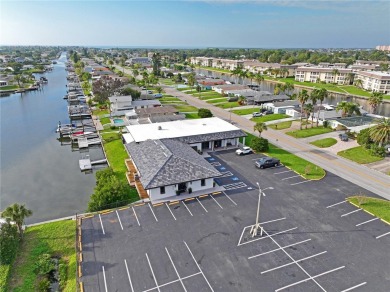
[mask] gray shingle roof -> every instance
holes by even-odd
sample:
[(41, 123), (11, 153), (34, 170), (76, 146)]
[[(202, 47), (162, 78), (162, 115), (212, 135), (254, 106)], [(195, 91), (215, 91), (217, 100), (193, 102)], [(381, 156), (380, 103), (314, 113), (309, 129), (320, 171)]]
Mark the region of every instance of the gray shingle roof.
[(248, 136), (241, 130), (234, 130), (232, 131), (228, 131), (212, 133), (200, 135), (195, 135), (182, 137), (174, 138), (172, 139), (178, 140), (187, 144), (197, 143), (209, 141), (213, 141), (225, 139), (229, 139)]
[(132, 142), (125, 145), (140, 174), (140, 180), (144, 188), (147, 189), (163, 186), (177, 184), (181, 182), (185, 182), (219, 176), (221, 175), (218, 171), (188, 145), (179, 141), (171, 139), (163, 139), (161, 140), (148, 140), (140, 143)]

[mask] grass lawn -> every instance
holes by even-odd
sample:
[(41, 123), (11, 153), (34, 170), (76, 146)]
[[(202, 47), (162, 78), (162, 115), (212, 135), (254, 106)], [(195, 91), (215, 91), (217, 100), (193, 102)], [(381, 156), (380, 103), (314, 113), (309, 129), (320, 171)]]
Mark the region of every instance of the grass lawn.
[(228, 102), (215, 105), (215, 106), (219, 107), (223, 109), (229, 109), (234, 107), (238, 107), (240, 106), (238, 102), (236, 101), (234, 102)]
[(368, 211), (375, 215), (376, 216), (387, 221), (388, 222), (390, 222), (390, 201), (386, 201), (388, 200), (374, 198), (361, 196), (355, 196), (347, 198), (348, 201), (353, 203), (357, 205), (363, 209)]
[(185, 104), (183, 105), (174, 105), (175, 108), (180, 112), (198, 112), (198, 108)]
[[(216, 99), (221, 98), (223, 97), (220, 95), (213, 95), (215, 96), (211, 95), (207, 95), (209, 96), (203, 96), (199, 99), (204, 100)], [(226, 98), (225, 99), (226, 101)]]
[(208, 100), (207, 99), (207, 103), (215, 104), (218, 103), (226, 102), (227, 100), (227, 98), (216, 98)]
[(159, 83), (161, 83), (167, 85), (174, 85), (175, 83), (174, 81), (168, 78), (161, 78), (159, 79)]
[(109, 114), (109, 110), (105, 109), (104, 110), (98, 109), (93, 111), (92, 110), (92, 114), (96, 116), (100, 116)]
[[(111, 141), (103, 143), (103, 146), (109, 162), (110, 166), (113, 170), (118, 178), (123, 181), (127, 182), (125, 175), (127, 169), (124, 161), (129, 157), (125, 149), (121, 139), (114, 139), (116, 140), (111, 139)], [(104, 139), (110, 137), (105, 135), (112, 135), (111, 137), (115, 138), (115, 135), (119, 136), (119, 134), (113, 133), (111, 134), (105, 134)]]
[(200, 117), (198, 116), (198, 112), (193, 112), (195, 113), (186, 113), (185, 115), (187, 119), (199, 119)]
[(157, 99), (161, 102), (183, 102), (180, 99), (172, 96), (167, 96)]
[(323, 139), (317, 140), (310, 143), (311, 144), (320, 148), (327, 148), (332, 146), (336, 144), (337, 142), (337, 140), (333, 138), (325, 138)]
[(38, 291), (36, 287), (37, 277), (34, 271), (34, 266), (39, 256), (46, 253), (61, 258), (60, 263), (63, 262), (66, 266), (66, 278), (62, 291), (71, 292), (76, 291), (76, 259), (75, 248), (76, 222), (72, 220), (53, 222), (27, 228), (25, 233), (25, 237), (18, 255), (11, 270), (10, 280), (7, 291), (23, 292), (26, 291)]
[(323, 126), (319, 126), (319, 127), (310, 128), (288, 132), (286, 134), (296, 138), (304, 138), (313, 136), (327, 133), (332, 132), (332, 129), (328, 128), (324, 128)]
[(213, 67), (200, 66), (199, 68), (211, 71), (219, 72), (224, 73), (226, 73), (230, 75), (231, 73), (231, 71), (226, 69), (213, 68)]
[(269, 121), (282, 119), (286, 118), (290, 118), (290, 116), (283, 114), (269, 114), (271, 115), (267, 115), (259, 117), (251, 118), (252, 121), (257, 122), (265, 122)]
[(360, 164), (364, 164), (379, 161), (383, 159), (382, 157), (372, 156), (369, 151), (362, 146), (358, 146), (358, 147), (351, 148), (337, 153), (338, 155), (358, 163)]
[(291, 127), (292, 123), (292, 121), (284, 121), (286, 122), (281, 122), (276, 124), (272, 124), (267, 126), (268, 127), (275, 130), (281, 130), (286, 129)]
[(111, 123), (111, 122), (110, 118), (106, 118), (108, 117), (104, 118), (100, 118), (100, 121), (102, 125)]
[[(324, 177), (326, 173), (322, 168), (310, 162), (276, 146), (272, 144), (269, 144), (269, 150), (265, 154), (269, 155), (269, 156), (277, 158), (286, 166), (293, 170), (307, 179), (320, 179)], [(247, 145), (250, 145), (251, 139), (256, 136), (251, 134), (247, 133), (246, 142)]]
[(18, 86), (16, 85), (9, 85), (1, 87), (0, 86), (0, 91), (5, 90), (14, 90), (18, 89)]
[(239, 115), (246, 115), (251, 114), (255, 112), (259, 112), (260, 110), (260, 108), (256, 107), (252, 108), (250, 108), (235, 110), (232, 111), (232, 113)]
[(0, 292), (5, 292), (6, 290), (6, 286), (8, 282), (8, 279), (10, 271), (11, 266), (9, 265), (0, 265)]

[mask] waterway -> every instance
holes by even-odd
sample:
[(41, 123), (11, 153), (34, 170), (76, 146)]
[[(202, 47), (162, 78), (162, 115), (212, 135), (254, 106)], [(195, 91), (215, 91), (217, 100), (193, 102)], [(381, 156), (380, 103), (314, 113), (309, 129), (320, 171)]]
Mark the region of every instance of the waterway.
[(67, 73), (65, 69), (66, 55), (63, 53), (52, 71), (36, 77), (45, 76), (48, 80), (48, 84), (43, 86), (41, 90), (15, 94), (0, 98), (0, 168), (1, 172), (0, 185), (0, 210), (13, 203), (24, 204), (33, 211), (33, 215), (27, 219), (25, 223), (33, 223), (65, 216), (73, 215), (86, 209), (87, 203), (95, 185), (95, 173), (86, 174), (79, 171), (78, 161), (83, 155), (77, 151), (71, 151), (70, 145), (62, 146), (57, 139), (59, 134), (55, 132), (58, 122), (69, 123), (67, 112), (67, 104), (63, 97), (66, 93)]
[[(367, 99), (343, 95), (341, 94), (331, 93), (327, 99), (325, 99), (323, 103), (334, 105), (341, 101), (345, 101), (358, 103), (365, 110), (370, 111), (370, 107), (368, 103)], [(246, 78), (237, 78), (237, 77), (222, 73), (203, 69), (196, 69), (196, 72), (199, 73), (205, 74), (205, 76), (211, 76), (215, 78), (220, 78), (228, 81), (237, 83), (242, 84), (250, 84), (250, 80)], [(390, 103), (383, 103), (378, 106), (377, 110), (377, 114), (385, 116), (390, 117)], [(276, 83), (271, 82), (267, 81), (262, 81), (260, 84), (261, 90), (266, 91), (273, 93)], [(294, 91), (297, 93), (302, 89), (296, 88)]]

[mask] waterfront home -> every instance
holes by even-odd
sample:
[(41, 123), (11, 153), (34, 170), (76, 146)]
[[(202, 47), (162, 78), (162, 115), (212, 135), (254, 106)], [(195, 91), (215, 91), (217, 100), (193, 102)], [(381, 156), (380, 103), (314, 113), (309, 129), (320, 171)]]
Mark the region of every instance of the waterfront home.
[(349, 130), (349, 131), (358, 133), (362, 130), (371, 127), (375, 125), (377, 120), (379, 120), (374, 116), (367, 115), (361, 116), (356, 116), (340, 118), (329, 119), (329, 125), (332, 129), (341, 130)]
[(250, 89), (249, 88), (249, 87), (244, 85), (236, 84), (226, 84), (222, 85), (218, 85), (212, 86), (212, 90), (213, 90), (223, 95), (227, 94), (227, 91), (238, 90)]
[(347, 69), (337, 68), (333, 66), (331, 67), (312, 66), (306, 67), (300, 67), (296, 69), (295, 81), (304, 82), (310, 82), (314, 83), (323, 82), (330, 83), (345, 84), (352, 80), (348, 80), (349, 73), (353, 73), (351, 69)]
[(219, 187), (215, 185), (214, 178), (218, 177), (222, 174), (217, 170), (187, 144), (174, 139), (157, 139), (153, 140), (148, 140), (138, 143), (134, 141), (127, 144), (125, 146), (130, 158), (126, 163), (129, 170), (127, 177), (130, 184), (136, 186), (141, 198), (148, 199), (153, 203), (177, 200), (177, 196), (193, 197), (208, 193), (218, 191)]
[(161, 103), (157, 100), (132, 100), (132, 95), (127, 95), (129, 96), (113, 96), (109, 97), (110, 105), (110, 111), (112, 116), (122, 116), (126, 114), (128, 112), (133, 111), (137, 109), (144, 108), (157, 107), (161, 106)]
[(355, 80), (360, 80), (362, 88), (369, 91), (380, 92), (386, 94), (390, 93), (390, 74), (386, 72), (369, 71), (359, 71), (361, 72), (357, 72), (355, 76)]
[(299, 102), (295, 100), (285, 100), (287, 101), (279, 102), (274, 102), (266, 103), (262, 106), (265, 108), (268, 110), (269, 110), (276, 114), (286, 114), (286, 111), (289, 109), (294, 109), (298, 111), (299, 109)]
[(4, 80), (0, 80), (0, 87), (8, 86), (8, 81)]

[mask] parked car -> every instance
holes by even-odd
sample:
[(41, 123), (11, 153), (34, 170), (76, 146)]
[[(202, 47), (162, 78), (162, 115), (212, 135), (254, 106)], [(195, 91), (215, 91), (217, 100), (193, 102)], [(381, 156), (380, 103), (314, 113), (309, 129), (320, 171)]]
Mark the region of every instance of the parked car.
[(241, 149), (237, 149), (236, 152), (237, 155), (244, 155), (253, 153), (253, 151), (250, 147), (246, 146), (242, 147)]
[(260, 112), (259, 112), (255, 112), (251, 115), (254, 117), (260, 117), (264, 114)]
[(263, 115), (269, 115), (274, 113), (274, 112), (270, 110), (265, 110), (267, 111), (263, 112)]
[(149, 94), (153, 94), (153, 91), (152, 90), (148, 90), (147, 93)]
[(163, 94), (159, 93), (157, 93), (153, 95), (155, 99), (156, 98), (162, 98), (163, 96)]
[(340, 134), (339, 133), (339, 137), (341, 141), (348, 141), (349, 139), (348, 135), (344, 133)]
[(256, 167), (261, 169), (269, 167), (276, 167), (280, 165), (280, 160), (272, 157), (263, 157), (255, 161), (255, 165)]

